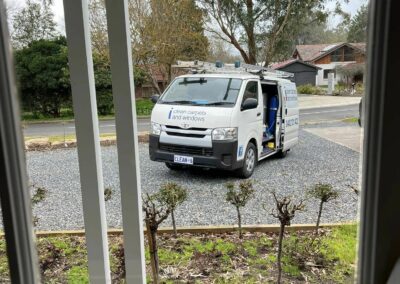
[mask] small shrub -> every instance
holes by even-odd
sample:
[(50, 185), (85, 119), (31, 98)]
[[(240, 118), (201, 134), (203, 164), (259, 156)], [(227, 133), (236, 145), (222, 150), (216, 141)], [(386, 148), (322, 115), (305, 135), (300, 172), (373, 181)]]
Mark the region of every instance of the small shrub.
[(187, 199), (187, 192), (184, 188), (177, 184), (172, 182), (171, 182), (165, 184), (161, 187), (160, 192), (159, 191), (161, 201), (167, 205), (170, 208), (171, 212), (171, 216), (173, 227), (174, 235), (176, 238), (177, 234), (175, 216), (175, 209), (182, 203)]
[(310, 84), (305, 84), (307, 85), (301, 85), (297, 87), (297, 92), (300, 94), (313, 94), (314, 88), (314, 86)]
[(303, 94), (320, 95), (326, 95), (326, 90), (320, 87), (311, 85), (312, 84), (308, 84), (304, 85), (301, 85), (297, 87), (297, 91), (299, 94)]
[(158, 229), (160, 224), (168, 217), (171, 212), (171, 208), (160, 197), (160, 193), (156, 193), (151, 195), (147, 194), (143, 196), (142, 209), (144, 211), (145, 215), (146, 232), (147, 234), (149, 246), (150, 260), (153, 278), (153, 283), (159, 283), (159, 259), (158, 255), (157, 234)]
[(227, 183), (226, 186), (227, 188), (226, 201), (230, 203), (235, 206), (237, 213), (238, 218), (239, 234), (239, 238), (243, 238), (242, 237), (241, 215), (240, 208), (245, 206), (250, 199), (254, 196), (254, 191), (252, 183), (250, 180), (248, 180), (240, 182), (238, 190), (235, 186), (234, 183)]
[(282, 245), (284, 236), (285, 228), (286, 226), (290, 226), (292, 218), (293, 219), (297, 211), (303, 211), (305, 207), (302, 200), (297, 203), (293, 202), (290, 197), (286, 196), (282, 198), (278, 198), (275, 192), (271, 192), (275, 202), (275, 209), (272, 210), (271, 215), (275, 218), (279, 220), (280, 224), (280, 229), (278, 243), (277, 261), (278, 271), (278, 275), (277, 284), (281, 283), (282, 267)]
[(317, 220), (316, 225), (316, 234), (318, 234), (319, 226), (324, 203), (328, 202), (339, 197), (339, 192), (333, 189), (332, 185), (328, 184), (318, 183), (308, 190), (308, 195), (319, 200), (320, 201)]

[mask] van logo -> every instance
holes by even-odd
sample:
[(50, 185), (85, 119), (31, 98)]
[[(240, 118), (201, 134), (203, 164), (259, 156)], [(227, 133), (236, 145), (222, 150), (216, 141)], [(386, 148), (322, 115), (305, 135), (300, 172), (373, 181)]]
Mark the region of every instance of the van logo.
[(169, 112), (168, 117), (168, 119), (171, 119), (172, 114), (173, 110), (173, 107), (172, 107)]
[(187, 129), (190, 127), (189, 124), (184, 123), (183, 125), (182, 123), (182, 128)]

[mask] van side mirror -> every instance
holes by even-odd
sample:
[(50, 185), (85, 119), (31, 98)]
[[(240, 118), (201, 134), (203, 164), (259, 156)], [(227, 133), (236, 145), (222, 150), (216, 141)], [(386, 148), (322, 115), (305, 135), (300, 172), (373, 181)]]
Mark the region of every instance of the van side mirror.
[(241, 111), (245, 110), (252, 109), (256, 108), (258, 105), (258, 101), (256, 99), (252, 98), (248, 98), (242, 103), (241, 110)]
[(150, 99), (153, 103), (157, 103), (158, 99), (159, 101), (160, 96), (156, 94), (154, 95), (152, 95)]

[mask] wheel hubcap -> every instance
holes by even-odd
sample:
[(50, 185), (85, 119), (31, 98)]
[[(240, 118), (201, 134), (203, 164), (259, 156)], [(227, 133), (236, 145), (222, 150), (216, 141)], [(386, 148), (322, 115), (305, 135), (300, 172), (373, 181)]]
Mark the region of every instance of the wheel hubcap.
[(246, 168), (248, 172), (251, 172), (253, 170), (255, 162), (255, 154), (253, 149), (251, 148), (250, 148), (247, 153), (246, 156)]

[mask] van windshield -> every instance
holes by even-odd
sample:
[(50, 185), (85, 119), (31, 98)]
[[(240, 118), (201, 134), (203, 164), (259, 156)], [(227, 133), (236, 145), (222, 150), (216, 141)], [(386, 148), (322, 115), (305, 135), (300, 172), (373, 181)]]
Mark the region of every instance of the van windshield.
[(242, 82), (242, 79), (222, 78), (213, 78), (187, 77), (185, 78), (179, 78), (174, 81), (158, 102), (158, 103), (167, 104), (197, 105), (202, 106), (215, 106), (232, 107), (235, 105)]

